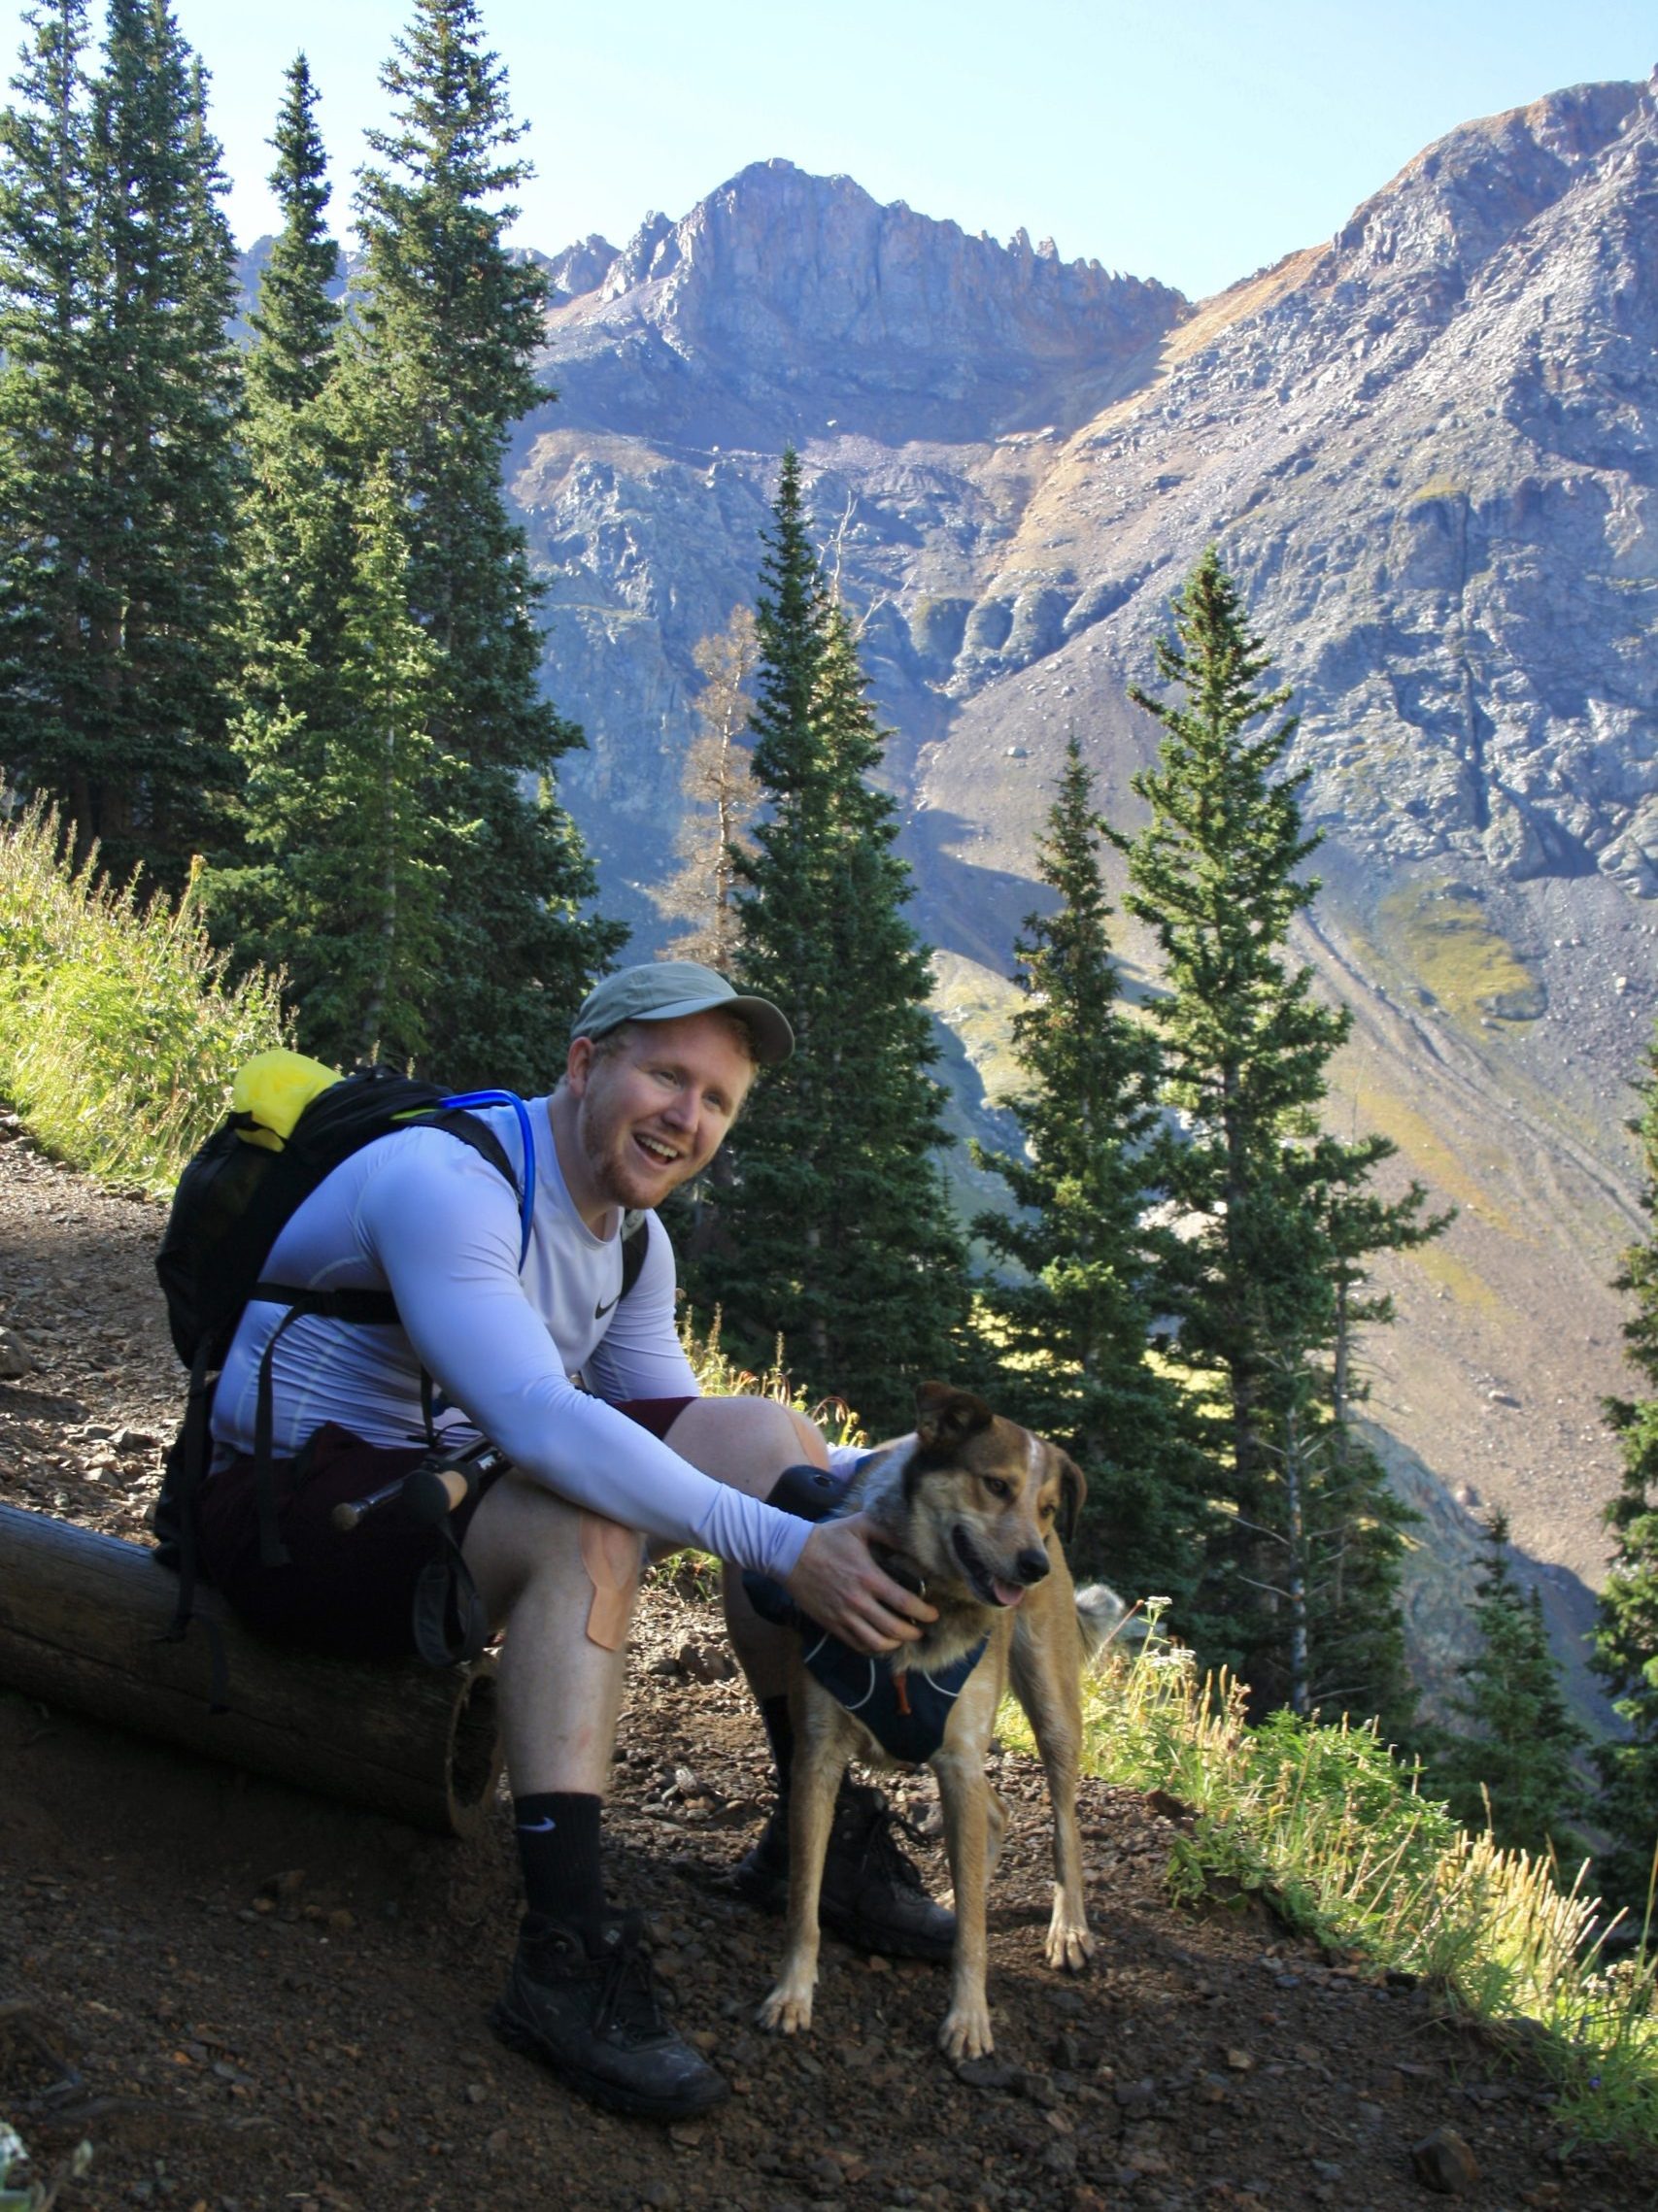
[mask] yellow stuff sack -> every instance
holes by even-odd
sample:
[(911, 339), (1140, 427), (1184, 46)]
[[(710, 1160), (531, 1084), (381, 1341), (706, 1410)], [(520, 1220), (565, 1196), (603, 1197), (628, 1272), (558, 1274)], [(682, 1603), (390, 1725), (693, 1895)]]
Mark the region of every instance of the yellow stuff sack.
[(266, 1051), (244, 1064), (234, 1076), (231, 1098), (232, 1114), (247, 1115), (254, 1125), (237, 1130), (243, 1142), (271, 1151), (281, 1151), (304, 1109), (325, 1089), (343, 1080), (339, 1071), (294, 1051), (279, 1048)]

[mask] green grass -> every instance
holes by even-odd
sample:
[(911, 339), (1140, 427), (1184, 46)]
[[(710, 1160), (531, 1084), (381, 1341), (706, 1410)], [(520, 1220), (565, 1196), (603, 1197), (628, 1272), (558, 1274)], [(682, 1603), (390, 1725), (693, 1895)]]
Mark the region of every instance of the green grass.
[[(1639, 1961), (1607, 1962), (1596, 1900), (1547, 1862), (1462, 1830), (1444, 1806), (1419, 1796), (1414, 1778), (1370, 1728), (1274, 1715), (1256, 1728), (1245, 1726), (1240, 1687), (1223, 1677), (1199, 1679), (1188, 1654), (1160, 1635), (1154, 1627), (1138, 1658), (1115, 1659), (1085, 1683), (1085, 1770), (1114, 1782), (1170, 1793), (1193, 1809), (1192, 1832), (1177, 1839), (1167, 1876), (1170, 1896), (1186, 1906), (1262, 1898), (1290, 1928), (1374, 1965), (1422, 1977), (1452, 2008), (1524, 2043), (1554, 2074), (1564, 2119), (1583, 2136), (1638, 2149), (1658, 2148), (1658, 2026), (1653, 1999), (1657, 1964), (1644, 1945)], [(998, 1726), (1004, 1740), (1033, 1750), (1023, 1716), (1010, 1704)]]
[(1514, 1020), (1533, 1019), (1544, 1009), (1540, 989), (1520, 957), (1489, 922), (1479, 900), (1452, 882), (1438, 880), (1407, 885), (1382, 898), (1377, 914), (1410, 972), (1451, 1015), (1466, 1022), (1483, 1015)]
[(0, 1088), (46, 1150), (115, 1187), (159, 1195), (170, 1192), (186, 1159), (226, 1112), (231, 1075), (244, 1060), (287, 1039), (277, 979), (256, 971), (232, 988), (224, 983), (225, 957), (213, 950), (196, 917), (192, 888), (176, 907), (164, 897), (142, 898), (138, 880), (120, 888), (98, 877), (95, 853), (79, 871), (69, 861), (66, 837), (54, 814), (35, 806), (0, 828)]
[(1015, 983), (960, 955), (935, 953), (932, 961), (931, 1008), (955, 1034), (979, 1080), (987, 1106), (1000, 1107), (1024, 1087), (1024, 1078), (1012, 1046), (1012, 1020), (1025, 1001)]

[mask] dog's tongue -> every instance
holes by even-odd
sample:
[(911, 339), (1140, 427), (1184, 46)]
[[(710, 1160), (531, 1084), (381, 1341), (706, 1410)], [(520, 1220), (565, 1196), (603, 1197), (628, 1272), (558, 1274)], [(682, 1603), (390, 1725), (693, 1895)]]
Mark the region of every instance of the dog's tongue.
[(1024, 1587), (1013, 1585), (993, 1577), (992, 1586), (994, 1593), (998, 1603), (1007, 1608), (1018, 1607), (1026, 1593)]

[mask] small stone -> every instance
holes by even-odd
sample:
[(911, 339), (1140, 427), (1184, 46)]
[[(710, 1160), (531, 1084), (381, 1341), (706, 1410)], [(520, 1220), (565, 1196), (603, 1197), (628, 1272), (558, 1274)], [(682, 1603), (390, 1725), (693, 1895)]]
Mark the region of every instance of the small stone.
[(1061, 2101), (1050, 2076), (1032, 2069), (1015, 2069), (1015, 2086), (1024, 2096), (1045, 2109), (1051, 2109)]
[(956, 2077), (970, 2087), (982, 2090), (1008, 2091), (1016, 2085), (1016, 2070), (1010, 2065), (992, 2057), (958, 2061), (955, 2067)]
[(1225, 2054), (1225, 2062), (1228, 2069), (1235, 2073), (1249, 2073), (1255, 2069), (1256, 2061), (1250, 2052), (1240, 2047), (1230, 2047)]
[(0, 1328), (0, 1380), (19, 1380), (33, 1369), (34, 1361), (17, 1337), (11, 1331)]
[(697, 2149), (704, 2139), (706, 2129), (701, 2123), (681, 2123), (668, 2128), (668, 2138), (677, 2149), (690, 2151)]
[(1457, 2131), (1442, 2126), (1412, 2145), (1410, 2155), (1413, 2170), (1424, 2186), (1441, 2194), (1462, 2194), (1475, 2185), (1479, 2178), (1479, 2167), (1471, 2147)]
[(510, 2148), (512, 2140), (511, 2130), (504, 2126), (491, 2130), (485, 2140), (485, 2153), (487, 2157), (492, 2159), (500, 2157)]

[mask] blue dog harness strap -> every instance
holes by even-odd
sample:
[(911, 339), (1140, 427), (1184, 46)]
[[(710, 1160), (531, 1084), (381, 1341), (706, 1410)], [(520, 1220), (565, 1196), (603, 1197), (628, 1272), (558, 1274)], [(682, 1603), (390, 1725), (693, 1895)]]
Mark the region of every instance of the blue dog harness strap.
[(950, 1713), (989, 1643), (986, 1637), (936, 1674), (916, 1667), (895, 1673), (890, 1655), (873, 1656), (854, 1650), (801, 1614), (781, 1586), (765, 1577), (744, 1572), (744, 1588), (758, 1614), (776, 1625), (794, 1628), (802, 1635), (802, 1660), (817, 1681), (867, 1728), (890, 1757), (905, 1764), (923, 1764), (940, 1748)]

